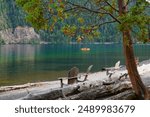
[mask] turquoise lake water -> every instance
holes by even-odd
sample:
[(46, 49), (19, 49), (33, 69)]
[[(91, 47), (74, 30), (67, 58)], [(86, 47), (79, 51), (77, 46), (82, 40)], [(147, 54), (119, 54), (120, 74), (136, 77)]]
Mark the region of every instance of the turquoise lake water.
[[(85, 72), (88, 66), (92, 64), (93, 65), (92, 72), (96, 72), (101, 70), (104, 67), (114, 66), (114, 65), (119, 59), (121, 62), (121, 64), (124, 64), (124, 58), (123, 54), (122, 45), (120, 44), (91, 44), (87, 45), (83, 44), (74, 44), (70, 45), (56, 44), (50, 44), (48, 45), (1, 45), (0, 48), (0, 86), (8, 85), (21, 84), (32, 82), (55, 80), (59, 77), (67, 75), (67, 71), (71, 68), (75, 66), (79, 68), (81, 72)], [(135, 55), (139, 57), (140, 61), (148, 59), (150, 59), (150, 45), (147, 45), (142, 44), (138, 45), (134, 45), (135, 53)], [(80, 50), (83, 47), (88, 47), (92, 50), (84, 52)]]

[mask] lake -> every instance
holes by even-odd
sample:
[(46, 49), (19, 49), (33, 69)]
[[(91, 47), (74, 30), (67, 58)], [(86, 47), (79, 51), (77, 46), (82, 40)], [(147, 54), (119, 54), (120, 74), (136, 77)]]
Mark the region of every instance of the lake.
[[(32, 82), (47, 81), (52, 80), (56, 80), (58, 77), (67, 76), (67, 71), (71, 68), (75, 66), (79, 68), (81, 73), (82, 72), (86, 72), (88, 66), (90, 65), (94, 65), (92, 69), (92, 72), (96, 72), (101, 70), (104, 67), (114, 66), (114, 65), (119, 59), (121, 62), (121, 64), (124, 64), (124, 58), (123, 54), (122, 45), (120, 44), (72, 44), (68, 45), (58, 44), (48, 44), (46, 45), (1, 45), (0, 48), (0, 86), (19, 84), (22, 84)], [(150, 58), (150, 45), (138, 44), (140, 45), (134, 45), (135, 53), (135, 55), (139, 57), (140, 61), (145, 60)], [(79, 50), (83, 47), (88, 47), (92, 50), (88, 51), (83, 51)]]

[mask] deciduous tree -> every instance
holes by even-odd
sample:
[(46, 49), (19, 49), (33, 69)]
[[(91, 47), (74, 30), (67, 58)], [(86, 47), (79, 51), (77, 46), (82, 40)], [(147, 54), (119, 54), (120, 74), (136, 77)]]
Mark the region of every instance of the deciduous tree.
[[(109, 23), (116, 23), (117, 28), (122, 34), (122, 39), (127, 70), (134, 90), (137, 95), (141, 98), (148, 99), (150, 98), (149, 93), (147, 89), (143, 83), (138, 72), (137, 67), (135, 61), (135, 57), (133, 49), (132, 35), (133, 31), (137, 36), (138, 41), (148, 42), (148, 29), (147, 27), (150, 23), (150, 17), (148, 13), (150, 9), (149, 3), (145, 0), (81, 0), (26, 0), (16, 0), (17, 4), (20, 5), (27, 14), (26, 20), (31, 23), (35, 28), (40, 29), (47, 29), (53, 31), (58, 22), (64, 22), (64, 27), (63, 25), (62, 30), (66, 36), (67, 35), (71, 37), (77, 37), (77, 41), (81, 41), (86, 38), (91, 38), (99, 36), (99, 29), (102, 25), (106, 25)], [(87, 23), (88, 19), (93, 20), (92, 24)], [(71, 18), (75, 20), (73, 22), (69, 22)], [(77, 22), (78, 26), (73, 23)]]

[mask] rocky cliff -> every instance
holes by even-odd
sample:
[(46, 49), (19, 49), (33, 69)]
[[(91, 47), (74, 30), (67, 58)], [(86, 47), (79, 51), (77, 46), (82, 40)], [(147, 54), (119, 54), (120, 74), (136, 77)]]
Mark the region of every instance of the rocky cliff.
[(28, 27), (26, 26), (24, 27), (18, 26), (14, 29), (10, 28), (3, 30), (0, 31), (0, 38), (3, 39), (6, 44), (19, 43), (30, 43), (34, 41), (35, 42), (36, 42), (40, 40), (40, 36), (36, 33), (32, 27)]

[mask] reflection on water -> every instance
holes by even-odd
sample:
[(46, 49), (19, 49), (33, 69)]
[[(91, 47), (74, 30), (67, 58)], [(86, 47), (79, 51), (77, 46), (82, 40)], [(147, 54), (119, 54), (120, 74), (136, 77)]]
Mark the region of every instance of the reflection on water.
[[(54, 80), (62, 76), (66, 76), (67, 72), (71, 67), (75, 66), (79, 67), (80, 71), (81, 72), (85, 72), (88, 66), (92, 64), (95, 66), (92, 69), (93, 72), (98, 71), (100, 71), (102, 67), (111, 66), (112, 66), (119, 60), (121, 60), (121, 64), (124, 64), (124, 60), (122, 46), (118, 44), (100, 44), (94, 45), (90, 44), (92, 45), (4, 45), (0, 46), (0, 85), (6, 85), (21, 84), (29, 82), (45, 81), (50, 80)], [(136, 45), (135, 48), (135, 53), (140, 59), (141, 60), (149, 59), (150, 54), (149, 52), (150, 46), (148, 45)], [(92, 50), (85, 52), (81, 51), (80, 48), (85, 47), (85, 46), (90, 48)]]

